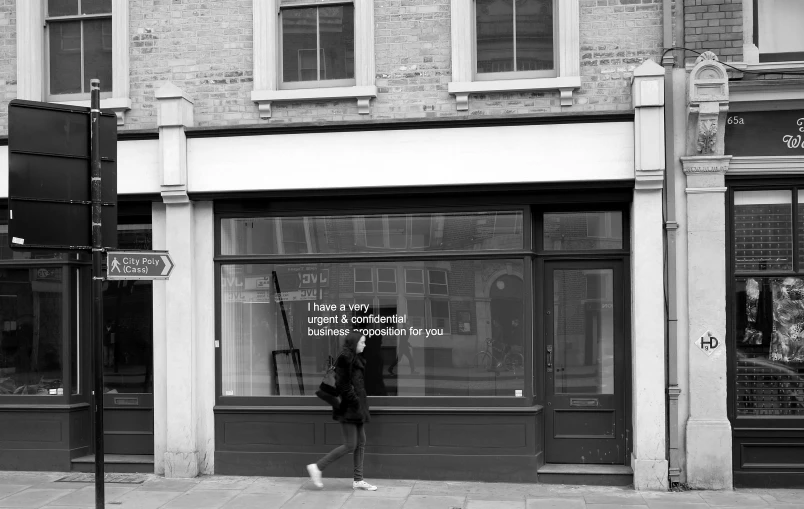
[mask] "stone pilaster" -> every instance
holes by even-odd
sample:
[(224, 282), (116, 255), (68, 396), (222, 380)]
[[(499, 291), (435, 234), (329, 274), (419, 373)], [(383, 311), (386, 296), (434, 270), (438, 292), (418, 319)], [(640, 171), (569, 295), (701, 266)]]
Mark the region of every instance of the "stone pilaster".
[(731, 157), (723, 155), (724, 119), (728, 110), (728, 83), (725, 69), (714, 54), (708, 52), (699, 58), (690, 75), (687, 148), (688, 156), (681, 158), (686, 180), (688, 296), (689, 314), (687, 340), (689, 344), (689, 391), (690, 415), (686, 425), (686, 452), (687, 484), (698, 489), (732, 489), (732, 441), (731, 426), (727, 416), (726, 311), (726, 243), (725, 175)]
[(154, 312), (165, 315), (154, 321), (163, 324), (164, 333), (155, 334), (155, 339), (165, 343), (154, 346), (154, 364), (165, 368), (159, 379), (159, 387), (155, 389), (155, 425), (160, 428), (155, 434), (155, 439), (164, 441), (155, 444), (155, 449), (163, 454), (156, 461), (156, 470), (168, 477), (194, 477), (212, 468), (213, 428), (209, 422), (213, 416), (209, 402), (214, 400), (214, 379), (210, 385), (210, 360), (214, 358), (213, 341), (207, 337), (215, 327), (208, 321), (214, 307), (209, 305), (214, 293), (212, 286), (212, 211), (210, 203), (193, 203), (187, 196), (187, 150), (185, 128), (193, 125), (193, 104), (175, 85), (169, 83), (157, 90), (161, 181), (164, 207), (155, 207), (155, 234), (165, 235), (158, 240), (170, 254), (175, 266), (169, 280), (156, 283), (154, 303), (162, 306)]
[(649, 59), (635, 70), (632, 87), (635, 111), (635, 185), (632, 214), (632, 312), (633, 436), (632, 467), (634, 471), (634, 485), (637, 490), (666, 490), (668, 486), (668, 462), (666, 458), (665, 365), (663, 281), (663, 241), (662, 192), (665, 166), (664, 147), (664, 69)]

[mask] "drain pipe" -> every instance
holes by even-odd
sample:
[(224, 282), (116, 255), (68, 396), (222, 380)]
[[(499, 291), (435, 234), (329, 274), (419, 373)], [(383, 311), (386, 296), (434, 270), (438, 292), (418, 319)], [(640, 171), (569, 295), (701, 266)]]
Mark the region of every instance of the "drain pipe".
[[(669, 484), (671, 488), (680, 482), (681, 470), (681, 462), (679, 444), (679, 419), (678, 402), (681, 391), (678, 384), (678, 328), (676, 270), (676, 236), (678, 225), (676, 218), (675, 187), (675, 140), (673, 67), (684, 64), (684, 54), (677, 56), (672, 52), (665, 53), (661, 63), (665, 70), (665, 178), (664, 185), (665, 215), (666, 282), (667, 314), (666, 320), (667, 354), (667, 395), (669, 478)], [(673, 0), (663, 0), (663, 48), (669, 48), (683, 45), (683, 39), (675, 45), (673, 29)], [(677, 28), (683, 33), (683, 2), (675, 0)]]

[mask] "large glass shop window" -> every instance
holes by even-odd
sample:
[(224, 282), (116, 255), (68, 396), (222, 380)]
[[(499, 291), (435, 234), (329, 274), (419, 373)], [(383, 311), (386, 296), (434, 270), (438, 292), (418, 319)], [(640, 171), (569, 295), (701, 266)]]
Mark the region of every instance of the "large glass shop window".
[[(734, 192), (735, 268), (748, 274), (735, 277), (736, 357), (736, 407), (738, 416), (804, 416), (804, 278), (790, 275), (773, 275), (773, 273), (794, 271), (793, 251), (792, 190)], [(801, 228), (801, 193), (798, 203), (799, 231)], [(799, 272), (802, 259), (799, 247)], [(799, 233), (799, 245), (803, 239)]]
[[(524, 261), (520, 258), (480, 259), (469, 256), (462, 258), (393, 261), (373, 261), (368, 257), (334, 263), (280, 263), (222, 264), (221, 269), (221, 351), (223, 396), (288, 396), (313, 395), (324, 371), (340, 353), (342, 337), (354, 327), (366, 334), (366, 386), (369, 396), (521, 396), (524, 388)], [(267, 253), (364, 253), (378, 251), (521, 249), (523, 245), (521, 212), (487, 212), (455, 214), (397, 214), (364, 216), (222, 219), (221, 249), (224, 254)]]
[(0, 269), (0, 322), (2, 329), (0, 340), (0, 394), (11, 395), (63, 395), (62, 351), (63, 339), (63, 315), (62, 298), (64, 273), (61, 267), (41, 267), (37, 268), (16, 268)]

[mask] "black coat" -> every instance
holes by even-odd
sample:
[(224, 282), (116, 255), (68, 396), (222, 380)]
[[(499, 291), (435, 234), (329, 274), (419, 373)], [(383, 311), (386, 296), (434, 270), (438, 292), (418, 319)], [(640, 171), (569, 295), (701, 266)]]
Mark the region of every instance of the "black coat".
[(341, 402), (339, 406), (333, 409), (333, 419), (337, 420), (342, 423), (350, 423), (355, 424), (366, 423), (370, 421), (369, 409), (365, 384), (365, 360), (360, 355), (350, 352), (346, 354), (340, 355), (336, 363), (336, 388), (341, 398)]

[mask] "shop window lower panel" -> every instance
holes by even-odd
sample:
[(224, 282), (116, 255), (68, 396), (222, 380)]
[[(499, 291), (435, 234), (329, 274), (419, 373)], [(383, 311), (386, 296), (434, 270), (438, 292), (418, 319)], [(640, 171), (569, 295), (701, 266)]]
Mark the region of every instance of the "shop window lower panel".
[(87, 421), (86, 416), (89, 411), (85, 408), (53, 405), (49, 408), (32, 406), (28, 408), (0, 409), (0, 470), (59, 471), (69, 471), (71, 458), (85, 452), (88, 445), (89, 427), (84, 425)]
[[(537, 482), (537, 468), (543, 465), (543, 418), (541, 406), (502, 413), (497, 409), (458, 409), (454, 412), (441, 410), (428, 413), (427, 409), (417, 409), (408, 415), (398, 409), (372, 409), (372, 420), (366, 427), (367, 443), (365, 459), (365, 474), (371, 478), (405, 478), (414, 479)], [(254, 409), (215, 407), (216, 446), (215, 474), (231, 475), (306, 476), (305, 466), (317, 460), (341, 443), (341, 425), (331, 419), (331, 413), (318, 408)], [(352, 458), (343, 458), (328, 468), (326, 476), (332, 478), (349, 478), (352, 474)]]
[(733, 442), (734, 482), (735, 487), (768, 488), (799, 488), (804, 485), (804, 429), (789, 428), (784, 430), (755, 428), (751, 430), (735, 429)]

